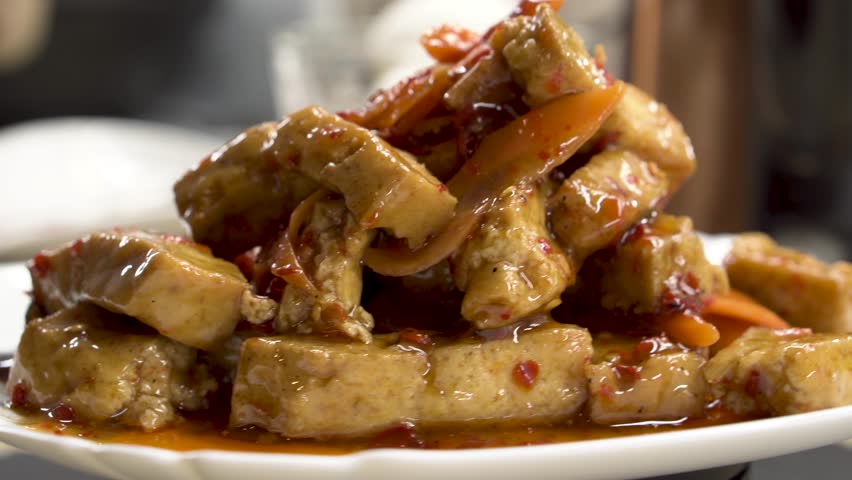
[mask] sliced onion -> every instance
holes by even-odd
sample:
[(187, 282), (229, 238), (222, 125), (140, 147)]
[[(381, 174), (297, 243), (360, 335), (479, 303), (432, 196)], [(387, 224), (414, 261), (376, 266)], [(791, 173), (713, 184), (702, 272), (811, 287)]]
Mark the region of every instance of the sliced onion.
[(301, 230), (311, 214), (317, 202), (331, 194), (328, 190), (319, 189), (301, 202), (290, 216), (287, 230), (283, 234), (279, 243), (276, 258), (271, 267), (272, 274), (288, 283), (315, 295), (319, 292), (309, 275), (303, 267), (293, 244), (293, 240), (298, 238)]
[(414, 250), (401, 246), (389, 248), (370, 248), (365, 253), (364, 262), (377, 273), (388, 276), (404, 276), (419, 272), (436, 264), (453, 253), (461, 245), (496, 198), (507, 188), (518, 183), (542, 177), (566, 160), (595, 133), (623, 96), (624, 84), (618, 81), (610, 88), (563, 96), (525, 114), (485, 138), (479, 148), (447, 185), (452, 194), (460, 199), (453, 218), (448, 225), (421, 248)]

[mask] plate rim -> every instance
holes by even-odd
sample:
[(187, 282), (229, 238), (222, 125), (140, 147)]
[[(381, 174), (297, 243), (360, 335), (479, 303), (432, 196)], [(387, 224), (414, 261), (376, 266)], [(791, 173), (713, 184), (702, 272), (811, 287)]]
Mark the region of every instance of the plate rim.
[[(420, 473), (413, 478), (433, 478), (460, 467), (482, 466), (487, 463), (500, 468), (500, 478), (511, 478), (537, 461), (541, 467), (558, 460), (568, 465), (583, 458), (604, 458), (628, 454), (628, 460), (641, 458), (645, 451), (665, 450), (682, 454), (693, 448), (702, 448), (708, 444), (720, 445), (720, 449), (705, 450), (695, 455), (679, 455), (678, 461), (623, 461), (595, 477), (590, 477), (585, 470), (580, 478), (625, 478), (623, 474), (642, 476), (668, 474), (748, 462), (837, 443), (852, 438), (852, 405), (799, 414), (744, 421), (735, 423), (621, 437), (539, 445), (452, 450), (390, 449), (370, 449), (339, 455), (265, 452), (245, 452), (210, 449), (179, 451), (160, 447), (103, 442), (71, 436), (59, 436), (27, 427), (5, 416), (0, 416), (0, 440), (15, 446), (19, 441), (40, 443), (46, 446), (55, 445), (97, 455), (120, 455), (164, 462), (185, 462), (215, 466), (247, 464), (275, 469), (283, 475), (289, 469), (318, 469), (341, 478), (369, 478), (371, 472), (417, 462)], [(797, 430), (802, 435), (790, 436), (777, 443), (747, 442)], [(24, 448), (27, 452), (55, 461), (49, 454)], [(731, 439), (739, 439), (729, 444), (723, 443)]]

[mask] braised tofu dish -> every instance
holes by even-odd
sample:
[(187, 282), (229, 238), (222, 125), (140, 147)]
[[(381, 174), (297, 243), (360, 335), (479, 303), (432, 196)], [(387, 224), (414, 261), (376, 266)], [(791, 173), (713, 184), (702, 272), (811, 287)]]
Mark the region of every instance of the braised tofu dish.
[[(715, 418), (741, 420), (852, 405), (852, 264), (841, 262), (829, 265), (756, 233), (738, 235), (724, 265), (710, 263), (690, 218), (665, 214), (666, 203), (697, 167), (692, 145), (679, 120), (647, 93), (610, 75), (602, 47), (590, 54), (581, 37), (556, 15), (561, 1), (527, 1), (482, 35), (447, 25), (425, 33), (422, 42), (435, 64), (370, 97), (362, 109), (334, 113), (313, 105), (281, 119), (252, 126), (201, 161), (173, 186), (177, 210), (189, 229), (186, 237), (123, 229), (96, 232), (34, 256), (28, 265), (32, 280), (32, 306), (6, 386), (10, 407), (71, 425), (152, 433), (207, 420), (223, 437), (251, 431), (284, 441), (355, 442), (362, 446), (475, 447), (495, 444), (473, 440), (480, 431), (600, 428), (658, 422), (681, 424)], [(437, 433), (467, 432), (466, 442), (442, 443)]]

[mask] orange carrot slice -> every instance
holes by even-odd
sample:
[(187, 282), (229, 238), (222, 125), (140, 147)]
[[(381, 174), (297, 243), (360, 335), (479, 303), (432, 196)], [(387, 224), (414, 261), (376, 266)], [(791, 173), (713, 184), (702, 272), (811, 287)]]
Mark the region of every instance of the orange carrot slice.
[(696, 315), (692, 315), (679, 313), (667, 318), (662, 319), (660, 327), (673, 340), (679, 343), (692, 347), (708, 347), (716, 343), (720, 339), (720, 334), (715, 326)]
[(772, 311), (760, 304), (750, 297), (738, 291), (732, 291), (725, 295), (717, 295), (704, 305), (703, 314), (729, 318), (754, 326), (760, 326), (773, 329), (783, 329), (790, 328), (789, 324)]
[(703, 316), (706, 321), (712, 323), (718, 330), (720, 334), (719, 341), (713, 345), (713, 352), (726, 347), (744, 333), (749, 327), (756, 326), (774, 329), (788, 329), (790, 325), (773, 312), (760, 304), (750, 297), (738, 291), (732, 291), (725, 295), (717, 295), (704, 305)]

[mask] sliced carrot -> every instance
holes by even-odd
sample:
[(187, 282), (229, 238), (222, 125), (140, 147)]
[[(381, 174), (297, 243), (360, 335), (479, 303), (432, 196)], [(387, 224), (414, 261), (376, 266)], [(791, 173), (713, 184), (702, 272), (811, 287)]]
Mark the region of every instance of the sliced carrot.
[(723, 348), (729, 345), (743, 334), (746, 330), (752, 326), (750, 323), (728, 317), (713, 315), (705, 315), (704, 319), (715, 326), (719, 332), (720, 336), (719, 340), (712, 346), (711, 351), (714, 353)]
[(420, 43), (430, 56), (438, 62), (450, 63), (454, 63), (462, 60), (469, 51), (482, 41), (482, 37), (478, 34), (470, 30), (457, 26), (444, 24), (439, 27), (431, 29), (423, 34), (420, 39)]
[(424, 246), (417, 250), (402, 248), (371, 248), (366, 251), (364, 258), (366, 264), (377, 273), (388, 276), (404, 276), (419, 272), (436, 264), (454, 252), (475, 227), (479, 219), (501, 193), (510, 186), (529, 180), (543, 177), (569, 157), (596, 132), (623, 96), (624, 85), (620, 82), (606, 89), (589, 91), (562, 96), (517, 118), (507, 125), (487, 136), (474, 154), (446, 185), (459, 200), (453, 219)]
[(716, 351), (727, 346), (744, 333), (749, 327), (756, 326), (774, 329), (788, 329), (790, 325), (773, 312), (760, 304), (750, 297), (738, 291), (732, 291), (728, 294), (715, 296), (706, 303), (703, 310), (703, 316), (705, 320), (713, 324), (718, 330), (720, 334), (719, 341), (714, 344), (712, 350)]
[(692, 347), (709, 347), (718, 341), (720, 337), (720, 333), (715, 326), (696, 315), (679, 313), (661, 320), (661, 328), (671, 339), (679, 343)]
[(743, 322), (752, 326), (760, 326), (773, 329), (783, 329), (790, 328), (789, 324), (782, 319), (774, 312), (763, 306), (750, 297), (738, 291), (732, 291), (728, 294), (714, 296), (705, 305), (702, 312), (705, 315), (711, 315), (717, 317), (725, 317)]

